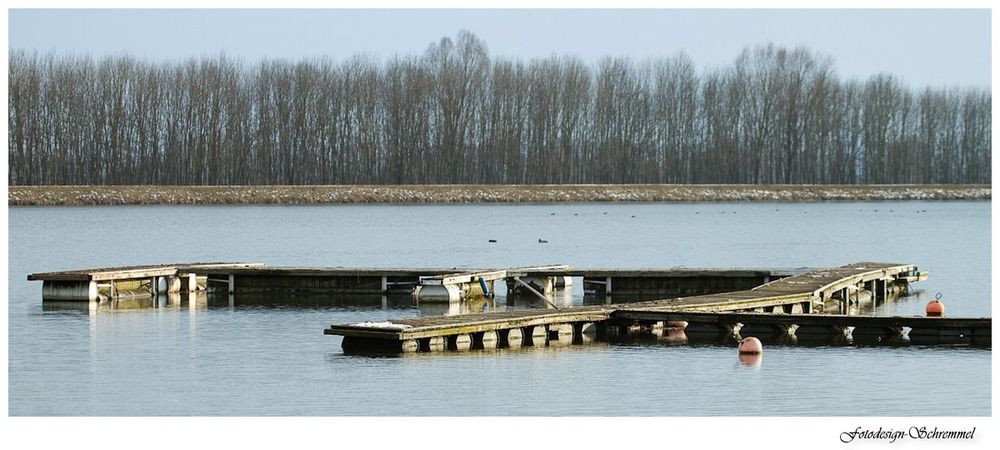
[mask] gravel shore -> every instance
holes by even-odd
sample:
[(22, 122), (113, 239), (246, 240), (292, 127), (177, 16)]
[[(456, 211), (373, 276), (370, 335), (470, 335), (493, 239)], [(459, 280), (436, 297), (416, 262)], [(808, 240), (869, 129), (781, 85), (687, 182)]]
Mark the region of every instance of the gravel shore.
[(9, 186), (8, 206), (37, 205), (116, 205), (275, 204), (424, 203), (617, 202), (712, 202), (716, 201), (781, 202), (912, 200), (991, 200), (990, 185), (407, 185), (385, 186), (340, 185), (336, 186)]

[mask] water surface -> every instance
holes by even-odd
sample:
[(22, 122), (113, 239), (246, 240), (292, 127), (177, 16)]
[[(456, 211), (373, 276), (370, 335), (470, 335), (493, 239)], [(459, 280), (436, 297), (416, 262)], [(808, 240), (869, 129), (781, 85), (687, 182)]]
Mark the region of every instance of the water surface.
[[(990, 202), (846, 202), (842, 203), (584, 204), (492, 205), (192, 206), (9, 208), (9, 414), (14, 415), (770, 415), (977, 415), (990, 415), (990, 350), (931, 347), (769, 346), (758, 366), (741, 365), (733, 348), (713, 345), (666, 345), (662, 343), (597, 343), (593, 345), (470, 354), (421, 354), (398, 358), (347, 356), (340, 349), (340, 338), (321, 334), (329, 324), (445, 313), (448, 309), (396, 300), (361, 302), (334, 298), (295, 302), (261, 301), (230, 305), (202, 300), (132, 308), (42, 306), (40, 284), (24, 281), (27, 273), (92, 267), (196, 261), (250, 261), (275, 265), (330, 266), (504, 267), (560, 263), (583, 267), (827, 267), (862, 261), (913, 263), (930, 272), (930, 280), (914, 285), (914, 295), (878, 309), (875, 314), (914, 315), (940, 290), (950, 316), (990, 316)], [(541, 307), (531, 302), (508, 302), (502, 296), (494, 302), (463, 306), (463, 310)], [(584, 301), (579, 283), (559, 301), (578, 305)]]

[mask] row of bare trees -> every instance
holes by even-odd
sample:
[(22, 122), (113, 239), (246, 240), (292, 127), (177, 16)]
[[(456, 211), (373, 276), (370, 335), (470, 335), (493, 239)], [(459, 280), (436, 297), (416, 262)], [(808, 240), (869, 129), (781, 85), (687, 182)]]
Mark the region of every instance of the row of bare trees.
[(177, 63), (155, 63), (124, 56), (94, 60), (89, 57), (12, 51), (9, 60), (9, 180), (10, 185), (96, 184), (171, 184), (216, 185), (274, 184), (792, 183), (990, 183), (991, 93), (983, 88), (928, 88), (915, 92), (890, 75), (875, 75), (864, 81), (839, 79), (830, 59), (801, 48), (787, 49), (770, 45), (745, 49), (730, 66), (699, 72), (686, 55), (638, 63), (626, 58), (604, 58), (594, 66), (572, 57), (552, 57), (527, 61), (490, 57), (483, 41), (463, 31), (453, 40), (444, 38), (419, 56), (396, 57), (384, 62), (360, 56), (339, 62), (326, 59), (297, 61), (270, 60), (252, 64), (223, 56)]

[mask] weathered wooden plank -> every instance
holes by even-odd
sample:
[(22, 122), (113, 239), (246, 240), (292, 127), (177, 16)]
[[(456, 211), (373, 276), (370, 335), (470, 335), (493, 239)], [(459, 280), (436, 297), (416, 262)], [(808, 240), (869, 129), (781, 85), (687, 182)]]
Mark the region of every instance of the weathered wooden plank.
[(384, 339), (403, 340), (402, 335), (398, 329), (372, 328), (368, 328), (359, 326), (343, 325), (334, 325), (324, 330), (324, 334), (371, 338)]
[(264, 268), (208, 268), (197, 271), (201, 275), (226, 275), (230, 274), (247, 276), (248, 275), (306, 277), (343, 276), (345, 277), (358, 276), (414, 277), (437, 275), (456, 272), (456, 268), (357, 268), (335, 267), (268, 267)]
[(242, 268), (250, 270), (254, 270), (264, 267), (264, 264), (256, 263), (230, 263), (218, 262), (216, 263), (188, 263), (114, 267), (72, 270), (29, 274), (26, 280), (33, 281), (100, 281), (173, 275), (178, 271), (195, 271), (201, 273), (207, 270), (226, 268)]
[[(336, 334), (372, 338), (399, 339), (410, 339), (504, 330), (508, 329), (557, 323), (602, 321), (607, 319), (611, 310), (603, 307), (584, 307), (565, 312), (550, 310), (537, 310), (475, 314), (459, 316), (435, 316), (391, 321), (393, 328), (381, 328), (372, 326), (334, 325), (325, 330), (325, 334)], [(397, 328), (401, 326), (409, 326), (409, 328)]]
[(804, 269), (771, 269), (707, 268), (574, 268), (565, 269), (525, 270), (523, 268), (507, 269), (509, 274), (515, 274), (519, 276), (526, 276), (530, 275), (544, 277), (548, 276), (595, 277), (672, 277), (680, 278), (689, 277), (740, 277), (789, 276), (801, 273)]
[(547, 265), (520, 267), (507, 269), (508, 276), (517, 276), (522, 277), (530, 275), (537, 276), (569, 276), (564, 274), (564, 272), (572, 271), (573, 267), (569, 265), (559, 264), (555, 265)]
[(607, 320), (609, 312), (591, 312), (586, 313), (548, 317), (527, 317), (505, 321), (473, 323), (456, 326), (449, 326), (430, 329), (411, 329), (403, 330), (402, 334), (404, 339), (415, 339), (427, 337), (494, 331), (558, 323), (600, 321)]

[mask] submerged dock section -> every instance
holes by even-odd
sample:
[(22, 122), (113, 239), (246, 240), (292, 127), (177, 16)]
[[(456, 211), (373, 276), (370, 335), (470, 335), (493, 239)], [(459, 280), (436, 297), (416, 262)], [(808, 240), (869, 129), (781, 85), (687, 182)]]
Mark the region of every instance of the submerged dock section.
[(188, 263), (91, 269), (30, 274), (28, 280), (43, 282), (43, 300), (98, 301), (112, 298), (200, 290), (230, 293), (297, 293), (374, 295), (409, 294), (419, 301), (427, 303), (455, 303), (471, 298), (495, 296), (497, 286), (505, 286), (508, 294), (544, 297), (570, 286), (574, 277), (582, 278), (585, 292), (591, 295), (651, 299), (718, 293), (751, 288), (801, 272), (793, 269), (581, 269), (562, 264), (506, 268), (367, 268), (345, 267), (274, 267), (259, 263)]
[(26, 277), (30, 281), (43, 281), (42, 300), (75, 301), (98, 301), (113, 298), (167, 293), (188, 292), (206, 289), (208, 280), (205, 274), (215, 270), (230, 272), (242, 270), (257, 270), (263, 268), (264, 264), (254, 263), (186, 263), (143, 266), (131, 266), (63, 271), (30, 274)]

